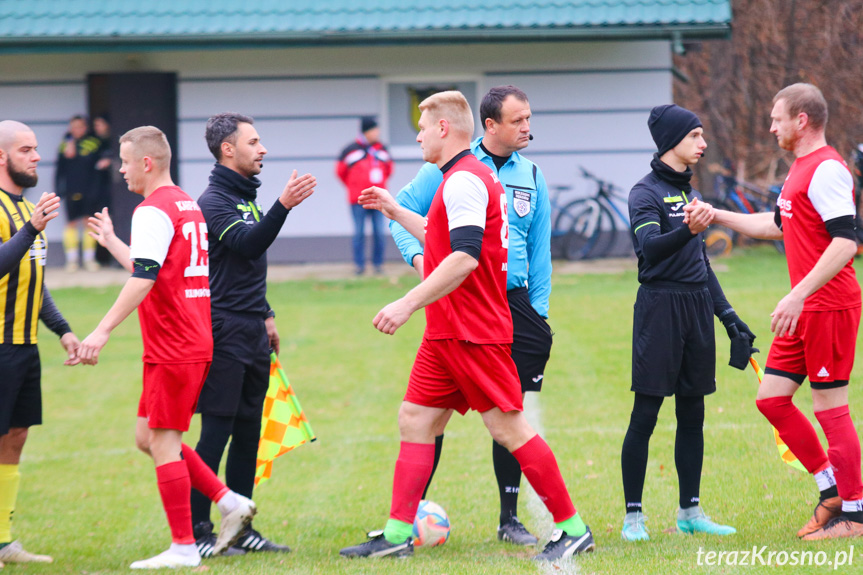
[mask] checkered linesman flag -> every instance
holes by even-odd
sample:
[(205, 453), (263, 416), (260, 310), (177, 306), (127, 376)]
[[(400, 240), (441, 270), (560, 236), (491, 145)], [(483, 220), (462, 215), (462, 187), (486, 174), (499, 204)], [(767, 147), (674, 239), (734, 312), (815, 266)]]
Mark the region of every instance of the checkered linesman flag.
[(255, 479), (256, 486), (271, 477), (273, 461), (278, 457), (305, 443), (315, 441), (316, 437), (290, 384), (275, 353), (271, 353), (271, 361), (269, 385), (264, 404), (261, 426), (261, 434), (258, 448)]

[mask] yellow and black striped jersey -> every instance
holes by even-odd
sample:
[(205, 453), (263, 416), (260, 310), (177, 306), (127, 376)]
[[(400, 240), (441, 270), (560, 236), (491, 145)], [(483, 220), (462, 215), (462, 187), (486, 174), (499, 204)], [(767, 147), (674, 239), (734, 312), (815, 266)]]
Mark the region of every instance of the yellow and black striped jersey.
[(64, 139), (59, 146), (59, 154), (64, 154), (66, 147), (73, 143), (76, 145), (76, 156), (88, 156), (97, 152), (102, 145), (102, 141), (98, 138), (94, 136), (86, 136), (78, 140), (68, 140)]
[[(37, 328), (43, 300), (43, 282), (47, 251), (47, 243), (44, 231), (37, 234), (34, 241), (18, 265), (9, 273), (0, 278), (0, 304), (3, 308), (0, 312), (0, 343), (21, 344), (37, 344)], [(30, 220), (34, 205), (23, 197), (0, 190), (0, 242), (5, 243)]]

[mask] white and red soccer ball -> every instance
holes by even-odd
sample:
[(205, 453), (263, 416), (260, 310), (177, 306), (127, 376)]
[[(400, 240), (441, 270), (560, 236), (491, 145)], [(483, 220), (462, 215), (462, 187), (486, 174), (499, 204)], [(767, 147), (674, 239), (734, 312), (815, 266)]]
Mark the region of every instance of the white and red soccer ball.
[(413, 525), (412, 536), (414, 546), (432, 547), (444, 544), (448, 539), (450, 532), (450, 524), (449, 519), (444, 509), (439, 505), (431, 501), (422, 500), (419, 504)]

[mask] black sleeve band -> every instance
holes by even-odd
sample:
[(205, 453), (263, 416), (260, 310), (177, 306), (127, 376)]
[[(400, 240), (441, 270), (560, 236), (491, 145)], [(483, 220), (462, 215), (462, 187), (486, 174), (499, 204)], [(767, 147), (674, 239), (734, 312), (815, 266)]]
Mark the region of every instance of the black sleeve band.
[(42, 305), (39, 313), (39, 317), (46, 326), (59, 337), (61, 337), (72, 331), (69, 325), (57, 307), (50, 293), (47, 288), (43, 286), (43, 296)]
[(481, 252), (484, 229), (478, 226), (464, 226), (450, 230), (450, 236), (451, 248), (453, 252), (461, 251), (479, 260)]
[(779, 229), (782, 230), (782, 225), (781, 214), (779, 206), (777, 205), (774, 211), (774, 222)]
[(846, 215), (847, 216), (842, 216), (826, 221), (825, 224), (828, 232), (831, 238), (844, 238), (856, 241), (856, 228), (854, 216)]
[(154, 261), (149, 259), (135, 259), (133, 262), (133, 272), (132, 277), (133, 277), (155, 281), (157, 277), (161, 265)]

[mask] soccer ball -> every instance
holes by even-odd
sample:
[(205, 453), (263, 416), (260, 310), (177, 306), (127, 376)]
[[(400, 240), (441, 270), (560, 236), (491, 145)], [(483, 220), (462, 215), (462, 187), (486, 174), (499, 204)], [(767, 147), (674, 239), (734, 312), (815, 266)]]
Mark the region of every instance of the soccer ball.
[(447, 515), (444, 509), (439, 505), (431, 501), (422, 500), (419, 504), (413, 526), (412, 533), (413, 543), (415, 547), (423, 546), (430, 547), (441, 545), (447, 541), (450, 533), (450, 523)]

